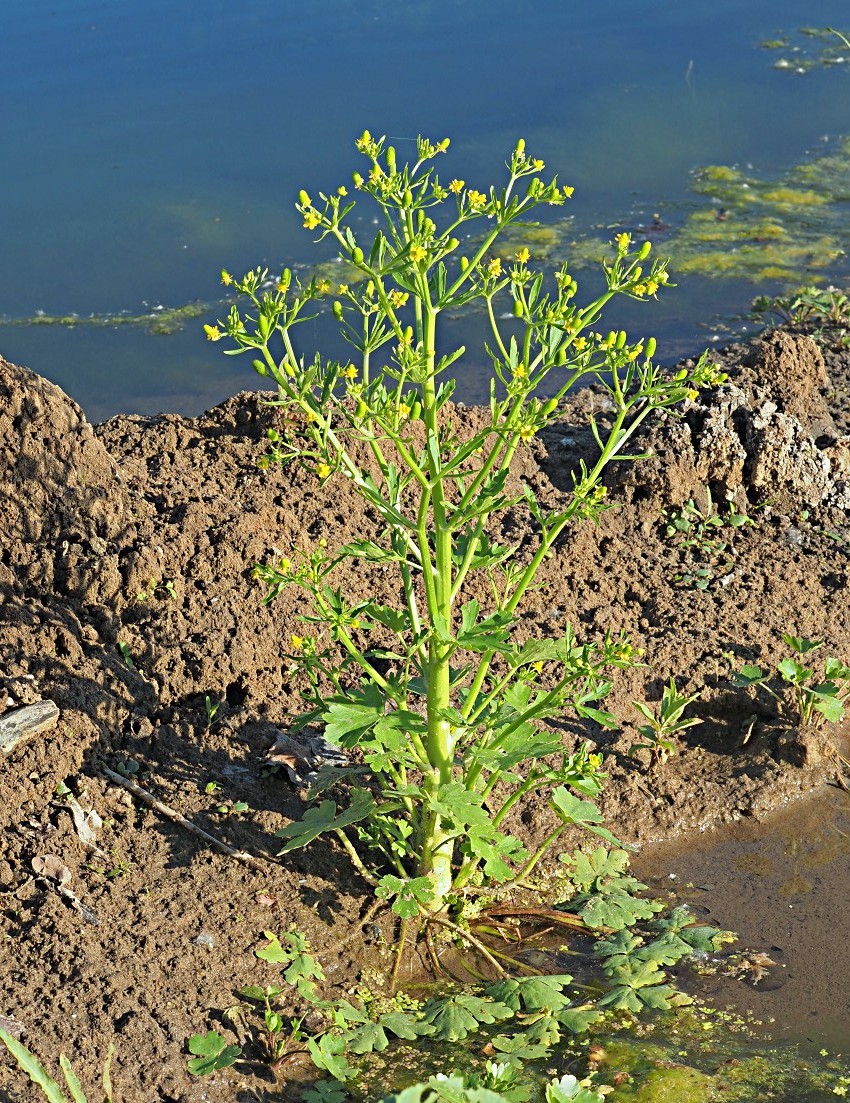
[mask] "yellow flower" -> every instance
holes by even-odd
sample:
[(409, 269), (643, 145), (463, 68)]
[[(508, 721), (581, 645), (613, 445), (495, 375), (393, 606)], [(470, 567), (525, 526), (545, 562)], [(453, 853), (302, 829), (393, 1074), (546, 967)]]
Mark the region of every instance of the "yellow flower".
[(213, 341), (217, 341), (221, 339), (223, 335), (217, 326), (213, 326), (205, 324), (203, 328), (208, 340)]
[(303, 226), (308, 230), (313, 229), (321, 223), (321, 217), (317, 210), (312, 209), (305, 212)]
[(658, 282), (655, 280), (648, 280), (646, 284), (646, 290), (648, 295), (654, 296), (658, 290), (659, 286)]
[(342, 370), (341, 375), (348, 380), (354, 380), (358, 374), (356, 366), (350, 363), (347, 367)]
[(534, 438), (535, 430), (533, 426), (529, 424), (523, 424), (518, 428), (518, 433), (522, 441), (527, 442)]
[(516, 260), (521, 264), (526, 264), (529, 260), (531, 255), (529, 249), (526, 247), (522, 247), (516, 254)]
[[(409, 298), (409, 294), (398, 290), (394, 290), (389, 293), (389, 300), (394, 308), (399, 308), (404, 306), (407, 302)], [(411, 249), (411, 256), (413, 251)]]
[(413, 245), (410, 249), (410, 258), (415, 264), (425, 259), (427, 255), (427, 251), (420, 245)]
[(464, 187), (465, 182), (463, 180), (453, 179), (449, 185), (449, 189), (452, 193), (457, 194), (461, 192)]
[(488, 275), (492, 277), (497, 277), (501, 275), (502, 271), (502, 263), (500, 258), (497, 257), (492, 259), (488, 262), (487, 271)]
[(686, 391), (686, 397), (692, 401), (695, 401), (698, 397), (698, 391), (694, 389), (690, 389)]
[(618, 250), (622, 253), (626, 253), (631, 241), (631, 234), (624, 232), (616, 236), (615, 240)]
[(345, 186), (340, 186), (337, 191), (337, 194), (341, 196), (347, 196), (347, 190)]
[(279, 279), (275, 286), (275, 290), (280, 293), (285, 294), (288, 290), (288, 284)]
[(411, 413), (411, 407), (407, 403), (401, 402), (398, 407), (398, 413), (401, 418), (408, 418)]
[(294, 634), (290, 638), (290, 643), (293, 649), (297, 650), (301, 650), (304, 648), (305, 640), (304, 638)]
[(565, 185), (562, 189), (563, 193), (566, 198), (571, 198), (574, 193), (574, 187)]
[(221, 273), (221, 283), (226, 286), (228, 286), (233, 283), (233, 279), (232, 275), (228, 272), (222, 268)]
[(540, 171), (545, 168), (545, 164), (543, 160), (538, 158), (531, 161), (532, 166), (535, 171)]
[(319, 478), (323, 480), (327, 478), (331, 473), (331, 468), (327, 463), (321, 462), (316, 466), (316, 473)]
[(340, 296), (346, 295), (349, 290), (349, 285), (345, 284), (340, 284), (337, 290), (337, 294)]
[(513, 373), (515, 378), (526, 378), (528, 373), (525, 363), (519, 363)]
[(632, 293), (636, 296), (641, 297), (645, 296), (647, 292), (647, 285), (643, 283), (639, 283), (634, 285), (632, 289)]
[(319, 293), (324, 294), (330, 293), (331, 289), (331, 285), (330, 281), (326, 279), (321, 279), (316, 285), (316, 289)]
[(470, 207), (473, 211), (479, 211), (483, 209), (486, 204), (486, 196), (482, 193), (478, 191), (470, 189), (467, 193), (467, 200)]
[(573, 347), (578, 351), (583, 350), (587, 345), (587, 340), (584, 336), (580, 336), (575, 339), (573, 343)]
[(287, 574), (290, 572), (292, 564), (289, 558), (283, 557), (280, 561), (279, 565), (279, 569), (282, 573)]

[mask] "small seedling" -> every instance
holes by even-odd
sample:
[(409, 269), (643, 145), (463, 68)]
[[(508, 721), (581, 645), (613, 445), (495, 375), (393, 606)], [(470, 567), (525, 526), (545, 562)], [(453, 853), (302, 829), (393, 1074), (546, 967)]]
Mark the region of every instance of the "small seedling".
[(722, 515), (715, 510), (710, 490), (706, 488), (706, 506), (704, 511), (699, 509), (693, 499), (689, 499), (680, 509), (667, 511), (663, 516), (665, 536), (676, 546), (687, 551), (700, 565), (694, 565), (676, 575), (675, 580), (691, 588), (707, 590), (719, 572), (728, 569), (731, 564), (729, 544), (727, 540), (713, 534), (724, 528), (738, 528), (755, 523), (751, 517), (738, 513), (732, 506), (728, 513)]
[(779, 693), (770, 684), (770, 675), (759, 666), (745, 664), (732, 680), (735, 686), (742, 688), (761, 688), (776, 700), (785, 716), (798, 725), (820, 727), (825, 720), (831, 723), (842, 721), (844, 714), (844, 704), (850, 694), (850, 669), (835, 657), (825, 659), (821, 680), (816, 680), (816, 672), (802, 663), (801, 658), (820, 649), (824, 643), (784, 634), (782, 639), (795, 655), (778, 662), (776, 669), (789, 692)]
[(637, 729), (645, 741), (631, 745), (630, 754), (638, 750), (649, 750), (651, 757), (650, 768), (665, 763), (670, 755), (677, 753), (678, 748), (674, 738), (681, 732), (703, 722), (700, 718), (683, 719), (683, 713), (686, 707), (698, 698), (699, 694), (687, 696), (680, 695), (676, 687), (675, 680), (671, 677), (669, 685), (663, 690), (658, 717), (654, 713), (649, 705), (643, 702), (633, 701), (633, 705), (648, 722)]
[(118, 648), (125, 664), (130, 670), (134, 670), (135, 666), (129, 645), (125, 642), (119, 640), (118, 644)]
[(116, 772), (129, 780), (133, 780), (138, 778), (140, 771), (139, 763), (133, 760), (124, 760), (116, 763)]
[(229, 815), (244, 812), (249, 810), (249, 806), (247, 802), (243, 801), (226, 801), (216, 806), (215, 811), (222, 815)]
[(217, 782), (213, 780), (207, 783), (204, 788), (204, 792), (208, 795), (213, 795), (222, 789), (221, 785)]
[(222, 703), (221, 701), (214, 701), (209, 695), (205, 695), (204, 701), (206, 716), (206, 730), (209, 731), (215, 722)]

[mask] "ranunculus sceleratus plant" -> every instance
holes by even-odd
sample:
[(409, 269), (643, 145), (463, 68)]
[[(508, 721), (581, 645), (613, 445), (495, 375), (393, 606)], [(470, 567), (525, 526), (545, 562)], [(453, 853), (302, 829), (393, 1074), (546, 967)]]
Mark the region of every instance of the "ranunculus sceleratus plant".
[[(355, 144), (370, 166), (353, 177), (354, 189), (377, 206), (380, 226), (371, 243), (361, 244), (349, 220), (354, 205), (345, 186), (314, 201), (302, 190), (297, 206), (306, 228), (335, 241), (348, 283), (337, 285), (315, 278), (302, 287), (286, 270), (277, 282), (257, 268), (240, 279), (221, 275), (250, 301), (243, 313), (234, 305), (226, 321), (205, 328), (210, 339), (231, 338), (235, 353), (251, 351), (255, 370), (276, 382), (286, 430), (270, 430), (266, 463), (297, 461), (322, 484), (346, 480), (381, 518), (382, 531), (332, 551), (321, 543), (255, 569), (273, 599), (287, 586), (298, 586), (308, 598), (304, 635), (292, 637), (294, 659), (303, 674), (308, 708), (295, 725), (321, 722), (329, 742), (360, 753), (360, 771), (345, 808), (318, 796), (345, 777), (340, 769), (324, 771), (304, 818), (279, 830), (286, 851), (305, 845), (323, 832), (334, 832), (376, 891), (401, 917), (439, 913), (460, 896), (523, 879), (570, 823), (608, 837), (592, 799), (600, 792), (600, 759), (587, 746), (565, 754), (561, 735), (541, 724), (570, 707), (580, 716), (610, 727), (614, 719), (599, 707), (611, 684), (608, 674), (635, 661), (624, 637), (580, 644), (568, 627), (562, 638), (514, 641), (517, 609), (566, 525), (581, 518), (596, 519), (606, 504), (602, 473), (652, 411), (671, 406), (713, 381), (714, 369), (704, 361), (670, 378), (653, 363), (655, 343), (597, 330), (603, 306), (614, 297), (651, 298), (668, 282), (665, 262), (646, 266), (650, 244), (634, 247), (627, 232), (616, 237), (616, 257), (603, 266), (607, 289), (586, 307), (576, 303), (577, 284), (565, 263), (548, 278), (531, 266), (529, 249), (519, 247), (509, 262), (494, 248), (503, 232), (540, 205), (562, 205), (573, 190), (542, 178), (543, 162), (529, 156), (520, 140), (510, 158), (505, 186), (480, 191), (458, 178), (443, 183), (432, 163), (450, 144), (418, 139), (416, 163), (399, 164), (394, 148), (366, 133)], [(598, 448), (596, 460), (573, 473), (573, 489), (554, 510), (540, 506), (530, 488), (512, 492), (507, 478), (514, 454), (555, 418), (563, 396), (583, 380), (599, 383), (611, 398), (611, 427), (592, 426)], [(494, 373), (485, 427), (462, 434), (449, 404), (456, 383), (448, 371), (467, 355), (463, 346), (439, 355), (441, 315), (481, 303), (492, 334), (484, 352)], [(350, 362), (305, 359), (296, 349), (292, 331), (321, 299), (330, 299), (342, 333), (355, 352)], [(349, 599), (332, 581), (338, 563), (357, 557), (398, 571), (399, 606)], [(558, 824), (533, 854), (504, 829), (508, 814), (544, 790)], [(493, 516), (523, 506), (533, 517), (537, 546), (507, 547), (493, 539)], [(486, 574), (492, 596), (486, 608), (464, 594), (473, 571)]]

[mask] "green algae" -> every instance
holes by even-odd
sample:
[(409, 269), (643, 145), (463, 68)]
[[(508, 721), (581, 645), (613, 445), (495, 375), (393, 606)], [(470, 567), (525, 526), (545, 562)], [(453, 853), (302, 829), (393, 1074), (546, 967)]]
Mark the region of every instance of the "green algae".
[(831, 29), (807, 26), (763, 41), (759, 45), (762, 49), (774, 52), (781, 51), (781, 55), (773, 63), (773, 69), (803, 75), (814, 70), (846, 65), (850, 60), (846, 46)]
[(133, 315), (124, 313), (77, 315), (79, 314), (55, 315), (39, 312), (31, 316), (22, 318), (10, 318), (0, 317), (0, 326), (19, 327), (53, 327), (76, 328), (80, 327), (103, 328), (114, 328), (124, 326), (142, 327), (154, 335), (169, 335), (182, 331), (188, 321), (207, 315), (216, 308), (213, 304), (194, 301), (178, 307), (169, 308), (163, 307), (144, 314)]
[[(774, 178), (762, 177), (734, 166), (707, 165), (693, 171), (692, 192), (708, 201), (708, 205), (687, 211), (680, 222), (663, 239), (659, 248), (671, 258), (671, 270), (677, 274), (693, 274), (712, 279), (741, 279), (756, 283), (778, 284), (790, 289), (804, 281), (812, 283), (818, 271), (827, 268), (845, 255), (846, 203), (850, 197), (850, 139), (844, 139), (822, 156), (811, 159)], [(563, 245), (572, 267), (584, 267), (612, 258), (612, 247), (592, 234)], [(653, 226), (632, 229), (633, 237), (652, 239)]]

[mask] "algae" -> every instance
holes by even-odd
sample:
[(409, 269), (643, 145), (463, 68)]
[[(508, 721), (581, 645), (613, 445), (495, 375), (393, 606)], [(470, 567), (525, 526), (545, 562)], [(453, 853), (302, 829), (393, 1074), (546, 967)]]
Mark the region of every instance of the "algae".
[(795, 31), (782, 33), (776, 37), (764, 40), (759, 44), (762, 49), (772, 51), (782, 51), (781, 55), (773, 63), (773, 69), (803, 75), (814, 70), (844, 65), (850, 62), (846, 45), (831, 28), (801, 27)]
[(19, 327), (49, 326), (71, 328), (84, 327), (101, 328), (113, 328), (121, 326), (135, 326), (144, 328), (153, 335), (169, 335), (182, 331), (186, 322), (208, 314), (216, 308), (215, 304), (194, 301), (178, 307), (159, 307), (147, 313), (134, 315), (125, 313), (51, 315), (40, 311), (29, 317), (19, 318), (0, 317), (0, 326)]

